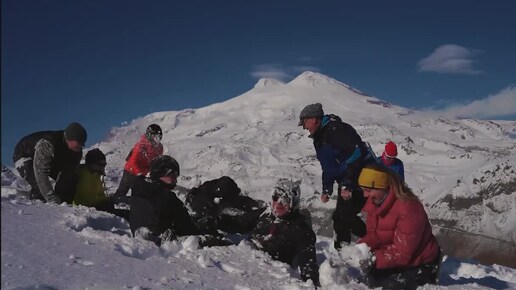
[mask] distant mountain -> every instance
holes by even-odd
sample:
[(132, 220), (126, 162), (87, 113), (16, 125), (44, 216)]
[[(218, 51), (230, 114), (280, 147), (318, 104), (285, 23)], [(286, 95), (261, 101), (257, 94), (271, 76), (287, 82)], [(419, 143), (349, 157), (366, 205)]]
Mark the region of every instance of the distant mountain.
[(93, 146), (101, 149), (108, 155), (108, 185), (115, 190), (128, 152), (150, 123), (160, 124), (164, 131), (163, 143), (166, 153), (175, 156), (181, 165), (180, 185), (188, 188), (210, 179), (226, 175), (235, 179), (243, 191), (256, 198), (269, 201), (272, 187), (278, 177), (302, 179), (303, 203), (312, 208), (323, 210), (333, 208), (332, 204), (321, 204), (313, 193), (321, 190), (321, 171), (313, 149), (312, 141), (297, 123), (299, 113), (306, 104), (320, 102), (325, 112), (339, 115), (344, 121), (354, 126), (365, 141), (369, 142), (380, 155), (386, 142), (391, 139), (399, 145), (399, 157), (405, 164), (407, 182), (423, 200), (433, 221), (440, 225), (498, 238), (516, 243), (516, 173), (516, 121), (486, 121), (482, 120), (430, 118), (424, 113), (407, 109), (375, 98), (323, 74), (312, 72), (305, 72), (287, 83), (271, 79), (262, 79), (249, 91), (226, 101), (197, 109), (154, 113), (132, 121), (126, 126), (113, 128), (107, 140)]

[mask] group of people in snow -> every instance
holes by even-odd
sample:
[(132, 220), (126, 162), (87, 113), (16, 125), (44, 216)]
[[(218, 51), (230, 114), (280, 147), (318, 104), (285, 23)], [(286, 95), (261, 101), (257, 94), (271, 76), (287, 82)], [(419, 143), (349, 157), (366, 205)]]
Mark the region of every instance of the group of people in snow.
[[(300, 182), (280, 178), (272, 191), (270, 205), (243, 195), (235, 181), (227, 176), (205, 182), (187, 193), (184, 204), (173, 191), (180, 173), (179, 163), (172, 156), (163, 155), (162, 132), (160, 125), (151, 124), (129, 153), (118, 189), (112, 196), (107, 196), (101, 176), (105, 175), (106, 157), (100, 149), (93, 149), (87, 152), (84, 164), (79, 164), (87, 137), (86, 130), (78, 123), (74, 122), (61, 131), (36, 132), (21, 139), (15, 149), (13, 159), (18, 173), (32, 186), (28, 198), (54, 203), (64, 202), (93, 207), (128, 219), (133, 236), (149, 240), (158, 245), (188, 235), (199, 235), (200, 246), (221, 246), (233, 244), (227, 234), (238, 233), (244, 235), (249, 244), (268, 253), (272, 258), (298, 267), (303, 281), (312, 280), (315, 286), (320, 285), (315, 246), (316, 235), (306, 217), (300, 213)], [(421, 285), (436, 282), (441, 253), (422, 203), (404, 181), (404, 169), (402, 161), (397, 158), (397, 145), (391, 141), (387, 143), (381, 157), (377, 158), (369, 145), (363, 141), (354, 128), (333, 114), (325, 114), (320, 103), (306, 105), (300, 112), (298, 125), (309, 131), (322, 171), (322, 192), (319, 197), (323, 203), (329, 202), (337, 182), (336, 207), (332, 215), (334, 234), (334, 247), (337, 251), (352, 242), (352, 234), (358, 238), (357, 243), (366, 243), (373, 253), (371, 260), (362, 264), (368, 286), (389, 289), (414, 289)], [(115, 207), (116, 200), (127, 195), (131, 191), (129, 211)], [(50, 178), (56, 181), (53, 189)]]

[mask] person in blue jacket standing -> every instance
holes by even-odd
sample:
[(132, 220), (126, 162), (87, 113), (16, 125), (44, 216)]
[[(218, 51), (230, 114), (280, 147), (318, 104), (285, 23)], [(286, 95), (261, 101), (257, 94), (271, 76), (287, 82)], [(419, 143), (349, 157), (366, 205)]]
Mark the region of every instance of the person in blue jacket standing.
[(375, 162), (366, 145), (353, 127), (341, 120), (338, 116), (331, 114), (325, 115), (320, 103), (306, 105), (300, 113), (298, 126), (303, 126), (303, 129), (308, 130), (313, 141), (317, 158), (321, 164), (322, 172), (322, 187), (323, 191), (320, 197), (323, 203), (327, 203), (333, 192), (334, 183), (338, 183), (337, 205), (332, 217), (335, 234), (334, 241), (334, 249), (341, 249), (341, 242), (350, 243), (351, 239), (351, 233), (359, 237), (365, 236), (366, 228), (364, 223), (358, 215), (365, 203), (363, 193), (357, 182), (362, 168), (367, 164)]
[(393, 141), (389, 141), (385, 146), (385, 148), (381, 158), (382, 163), (391, 169), (398, 174), (402, 181), (404, 182), (404, 167), (403, 162), (399, 159), (397, 157), (398, 153), (397, 150), (397, 146)]

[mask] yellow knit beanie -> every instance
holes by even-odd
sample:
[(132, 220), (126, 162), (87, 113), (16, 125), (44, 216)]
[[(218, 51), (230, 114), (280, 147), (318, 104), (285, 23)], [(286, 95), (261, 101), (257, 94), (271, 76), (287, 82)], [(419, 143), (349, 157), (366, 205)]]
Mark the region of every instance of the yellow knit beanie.
[(360, 186), (368, 188), (377, 189), (387, 189), (389, 186), (389, 181), (388, 174), (384, 172), (369, 168), (363, 168), (359, 177), (358, 182)]

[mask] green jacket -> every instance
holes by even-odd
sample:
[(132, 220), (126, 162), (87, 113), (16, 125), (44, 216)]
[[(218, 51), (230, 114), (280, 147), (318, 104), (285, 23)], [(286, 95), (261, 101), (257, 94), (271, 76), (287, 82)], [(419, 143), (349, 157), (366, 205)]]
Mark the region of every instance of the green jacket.
[(93, 173), (87, 169), (87, 167), (83, 164), (81, 164), (78, 169), (78, 182), (73, 202), (74, 205), (82, 205), (87, 206), (94, 207), (109, 200), (105, 193), (105, 189), (103, 181), (101, 179), (101, 175), (97, 173)]

